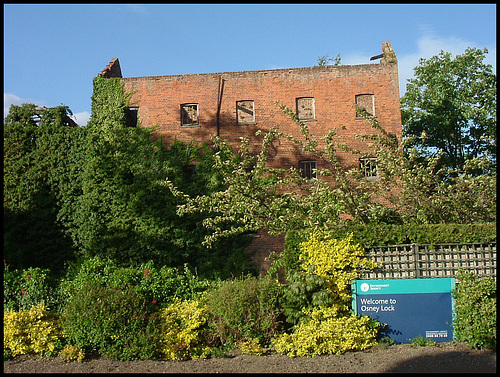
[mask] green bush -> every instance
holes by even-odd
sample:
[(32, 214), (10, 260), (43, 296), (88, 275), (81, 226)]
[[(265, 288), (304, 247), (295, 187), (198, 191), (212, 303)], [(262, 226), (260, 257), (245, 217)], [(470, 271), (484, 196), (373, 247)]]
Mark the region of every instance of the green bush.
[(196, 277), (185, 265), (184, 269), (164, 266), (156, 268), (151, 260), (136, 267), (120, 267), (112, 260), (99, 257), (95, 257), (86, 260), (69, 272), (66, 278), (62, 280), (59, 286), (59, 292), (61, 296), (68, 300), (86, 284), (104, 285), (109, 284), (118, 287), (132, 286), (150, 302), (160, 307), (166, 307), (174, 298), (195, 299), (210, 286), (210, 281)]
[(146, 298), (129, 285), (119, 288), (112, 285), (98, 285), (88, 282), (74, 294), (66, 305), (61, 318), (63, 331), (69, 343), (74, 345), (83, 350), (85, 354), (96, 352), (110, 359), (118, 360), (153, 359), (158, 357), (161, 337), (161, 328), (158, 316), (153, 313), (154, 305), (146, 302)]
[(292, 270), (287, 272), (286, 277), (287, 284), (283, 286), (283, 292), (281, 302), (287, 323), (295, 325), (306, 315), (305, 310), (313, 308), (315, 306), (328, 306), (333, 304), (334, 300), (334, 296), (331, 291), (327, 288), (326, 281), (319, 276), (301, 271)]
[(460, 270), (457, 276), (458, 283), (457, 286), (453, 291), (453, 296), (455, 300), (455, 313), (453, 321), (454, 335), (457, 341), (465, 342), (474, 348), (483, 348), (496, 349), (496, 284), (493, 278), (489, 277), (478, 277)]
[[(333, 238), (341, 239), (345, 238), (352, 233), (354, 242), (363, 245), (364, 247), (415, 243), (428, 244), (451, 243), (487, 243), (496, 242), (496, 223), (456, 224), (424, 224), (420, 225), (410, 224), (360, 224), (347, 222), (332, 227), (330, 232)], [(310, 230), (291, 232), (287, 233), (285, 245), (285, 251), (292, 254), (298, 250), (300, 243), (304, 241), (305, 236)]]
[(217, 287), (207, 291), (203, 299), (209, 314), (209, 321), (216, 338), (224, 345), (235, 345), (239, 342), (244, 340), (257, 339), (261, 345), (269, 344), (270, 340), (280, 329), (282, 312), (279, 304), (280, 288), (277, 282), (267, 277), (259, 278), (249, 276), (244, 278), (222, 281)]
[[(305, 357), (325, 354), (342, 353), (351, 350), (361, 350), (376, 344), (379, 323), (366, 316), (351, 315), (350, 285), (358, 276), (360, 267), (374, 268), (374, 263), (364, 258), (362, 246), (352, 242), (352, 234), (341, 240), (333, 239), (330, 233), (313, 232), (306, 238), (297, 236), (289, 237), (289, 247), (295, 249), (294, 254), (297, 261), (290, 260), (287, 265), (293, 268), (286, 273), (287, 284), (283, 289), (282, 305), (288, 321), (294, 325), (290, 333), (285, 333), (273, 339), (272, 345), (278, 352), (292, 356), (301, 356)], [(297, 249), (296, 241), (302, 240)]]
[(27, 269), (17, 269), (11, 270), (8, 264), (4, 262), (4, 273), (3, 277), (4, 293), (4, 312), (8, 310), (20, 311), (21, 310), (29, 310), (34, 305), (44, 301), (46, 307), (54, 311), (59, 302), (56, 290), (54, 288), (55, 283), (51, 279), (49, 269), (35, 268), (31, 267)]

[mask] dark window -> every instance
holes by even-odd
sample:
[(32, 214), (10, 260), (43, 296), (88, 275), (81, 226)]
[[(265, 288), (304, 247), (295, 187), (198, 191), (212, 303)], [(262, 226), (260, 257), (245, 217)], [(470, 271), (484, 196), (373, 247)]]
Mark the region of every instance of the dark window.
[(302, 177), (309, 179), (316, 178), (317, 176), (316, 172), (317, 166), (317, 165), (316, 161), (300, 161), (299, 164), (299, 171)]
[(296, 102), (297, 106), (297, 117), (301, 120), (314, 120), (315, 118), (315, 103), (314, 98), (311, 98), (305, 97), (303, 98), (297, 98)]
[(181, 122), (182, 126), (195, 126), (199, 125), (199, 121), (198, 104), (185, 104), (181, 105)]
[(129, 127), (136, 127), (138, 124), (138, 110), (140, 110), (136, 107), (125, 108), (126, 126)]

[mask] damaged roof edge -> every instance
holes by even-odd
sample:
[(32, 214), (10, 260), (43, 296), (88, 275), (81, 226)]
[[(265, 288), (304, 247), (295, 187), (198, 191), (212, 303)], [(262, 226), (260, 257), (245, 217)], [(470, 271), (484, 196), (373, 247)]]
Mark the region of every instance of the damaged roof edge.
[(101, 71), (101, 77), (106, 78), (122, 78), (122, 74), (118, 58), (116, 57), (111, 60), (111, 61), (106, 67), (106, 68)]
[[(383, 59), (379, 62), (382, 64), (391, 63), (397, 63), (397, 59), (390, 41), (382, 41), (382, 54), (375, 56), (369, 59), (373, 60), (381, 58)], [(118, 58), (114, 57), (106, 67), (100, 73), (101, 77), (106, 78), (123, 78)], [(311, 68), (310, 66), (305, 68)]]

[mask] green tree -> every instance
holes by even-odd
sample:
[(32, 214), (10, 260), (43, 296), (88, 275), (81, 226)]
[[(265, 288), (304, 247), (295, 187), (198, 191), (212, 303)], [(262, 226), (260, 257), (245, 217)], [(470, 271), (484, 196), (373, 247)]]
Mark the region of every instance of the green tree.
[(70, 110), (64, 106), (53, 108), (38, 108), (33, 104), (25, 104), (21, 106), (12, 105), (4, 124), (4, 258), (16, 268), (41, 267), (60, 270), (66, 260), (74, 257), (71, 239), (64, 233), (64, 229), (58, 221), (58, 204), (57, 191), (53, 190), (52, 182), (57, 166), (61, 151), (66, 147), (64, 141), (77, 131), (69, 119)]
[[(191, 197), (182, 193), (169, 181), (172, 193), (185, 199), (185, 203), (178, 206), (178, 214), (206, 213), (211, 215), (203, 220), (203, 224), (210, 232), (203, 242), (209, 244), (225, 237), (263, 229), (273, 234), (280, 234), (299, 229), (330, 229), (346, 222), (357, 224), (392, 223), (423, 224), (490, 222), (496, 220), (496, 173), (491, 160), (484, 156), (468, 160), (462, 169), (451, 170), (438, 166), (440, 156), (423, 156), (416, 147), (407, 147), (405, 140), (401, 143), (384, 129), (377, 119), (358, 108), (357, 110), (372, 127), (374, 132), (356, 136), (366, 142), (372, 156), (376, 156), (378, 181), (363, 180), (362, 172), (357, 168), (345, 169), (340, 163), (338, 151), (360, 154), (336, 138), (335, 129), (326, 135), (322, 147), (317, 139), (287, 106), (278, 103), (279, 109), (301, 128), (302, 138), (295, 138), (282, 132), (276, 127), (264, 135), (260, 152), (255, 156), (248, 151), (249, 138), (243, 140), (238, 151), (234, 152), (222, 139), (214, 138), (220, 153), (215, 155), (214, 165), (223, 177), (224, 189), (210, 194)], [(280, 138), (290, 141), (303, 150), (314, 153), (324, 164), (325, 168), (317, 170), (318, 179), (309, 180), (302, 178), (296, 169), (269, 168), (268, 161), (270, 147), (275, 140)], [(486, 172), (480, 176), (475, 173), (479, 170)]]
[(443, 52), (428, 59), (421, 59), (419, 65), (414, 69), (415, 78), (408, 81), (406, 94), (401, 98), (403, 129), (403, 136), (414, 138), (409, 145), (422, 149), (425, 156), (435, 156), (441, 149), (442, 157), (438, 164), (454, 168), (462, 168), (467, 160), (488, 154), (496, 163), (496, 76), (492, 71), (492, 67), (483, 61), (488, 51), (474, 48), (467, 48), (464, 54), (454, 57), (449, 53)]
[[(317, 137), (310, 132), (307, 125), (303, 122), (285, 105), (277, 102), (278, 108), (301, 129), (302, 137), (296, 138), (280, 131), (278, 126), (262, 136), (262, 145), (259, 153), (255, 155), (249, 152), (250, 137), (245, 138), (236, 152), (220, 138), (215, 138), (214, 142), (221, 153), (215, 155), (214, 163), (217, 170), (222, 174), (224, 189), (213, 193), (194, 197), (184, 196), (186, 203), (178, 207), (178, 214), (208, 213), (212, 215), (203, 221), (203, 225), (212, 232), (204, 240), (208, 244), (225, 237), (263, 229), (273, 234), (278, 234), (293, 230), (318, 227), (323, 228), (339, 223), (343, 215), (348, 214), (353, 221), (363, 223), (397, 221), (397, 215), (389, 208), (375, 199), (382, 191), (386, 191), (387, 178), (383, 176), (379, 182), (370, 182), (362, 178), (362, 172), (356, 168), (346, 169), (342, 166), (338, 157), (339, 150), (360, 154), (342, 143), (337, 137), (335, 130), (331, 130), (324, 138), (323, 146), (318, 142)], [(318, 178), (311, 181), (302, 177), (296, 169), (271, 168), (267, 165), (273, 142), (280, 138), (293, 143), (298, 148), (313, 153), (323, 162), (326, 167), (317, 171)], [(397, 147), (397, 140), (383, 130), (378, 124), (373, 134), (380, 134), (380, 138), (372, 137), (381, 143), (380, 149)], [(171, 190), (178, 195), (182, 196), (173, 185)], [(328, 181), (322, 178), (329, 177)]]
[[(399, 148), (397, 144), (392, 144), (383, 131), (381, 134), (361, 135), (361, 139), (372, 142), (376, 145), (377, 167), (378, 173), (382, 178), (379, 194), (389, 203), (389, 207), (396, 212), (401, 222), (407, 224), (433, 224), (446, 223), (467, 224), (479, 222), (494, 222), (496, 218), (496, 171), (494, 162), (486, 155), (467, 159), (460, 168), (450, 168), (441, 163), (442, 153), (432, 156), (427, 155), (421, 149), (412, 145), (413, 138), (405, 138)], [(384, 129), (375, 117), (365, 114), (365, 118), (374, 129)], [(386, 185), (391, 189), (383, 190)]]

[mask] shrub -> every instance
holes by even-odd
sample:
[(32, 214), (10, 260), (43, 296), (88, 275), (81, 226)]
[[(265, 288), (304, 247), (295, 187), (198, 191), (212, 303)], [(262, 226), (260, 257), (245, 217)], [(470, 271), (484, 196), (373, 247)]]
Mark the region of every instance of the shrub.
[(66, 360), (70, 361), (77, 360), (78, 362), (82, 362), (84, 360), (85, 356), (83, 350), (73, 345), (69, 344), (67, 344), (61, 351), (59, 354), (60, 357)]
[(161, 307), (165, 307), (172, 303), (174, 299), (191, 300), (195, 300), (199, 298), (203, 292), (207, 290), (212, 284), (209, 280), (199, 278), (192, 273), (186, 265), (182, 268), (178, 268), (163, 266), (160, 268), (156, 268), (151, 261), (138, 267), (138, 273), (140, 277), (137, 287), (142, 294), (151, 301), (155, 301)]
[(311, 309), (315, 306), (329, 306), (333, 304), (334, 300), (334, 294), (328, 288), (324, 279), (314, 274), (297, 271), (291, 271), (287, 272), (286, 277), (287, 284), (282, 289), (283, 293), (281, 299), (281, 304), (283, 308), (283, 313), (285, 314), (287, 323), (295, 325), (306, 315), (304, 310)]
[(4, 313), (4, 355), (5, 349), (9, 350), (12, 356), (23, 354), (40, 354), (53, 355), (61, 346), (62, 333), (58, 314), (48, 312), (44, 303), (41, 302), (27, 310), (22, 310), (18, 312), (11, 310)]
[(453, 322), (454, 334), (456, 340), (465, 342), (474, 348), (483, 348), (496, 349), (496, 284), (493, 278), (489, 277), (478, 277), (471, 273), (467, 273), (460, 269), (457, 278), (458, 282), (457, 286), (453, 291), (453, 297), (455, 300), (455, 309)]
[(249, 276), (244, 278), (223, 281), (217, 287), (207, 291), (203, 300), (207, 306), (209, 314), (209, 321), (216, 338), (224, 345), (235, 345), (240, 341), (253, 338), (258, 340), (262, 345), (267, 344), (280, 328), (281, 324), (280, 317), (282, 313), (279, 303), (280, 288), (277, 282), (268, 277), (260, 278)]
[(153, 359), (158, 356), (159, 344), (161, 335), (159, 321), (153, 314), (153, 304), (146, 304), (145, 298), (129, 285), (119, 288), (109, 285), (95, 285), (89, 282), (73, 295), (66, 305), (61, 318), (64, 333), (70, 343), (82, 349), (85, 353), (92, 352), (98, 352), (105, 357), (116, 360)]
[(178, 299), (166, 308), (160, 311), (160, 316), (162, 324), (163, 341), (162, 342), (162, 351), (168, 359), (179, 360), (202, 358), (206, 358), (211, 352), (211, 348), (206, 343), (206, 332), (208, 316), (206, 309), (196, 301), (182, 301)]
[(306, 272), (314, 274), (324, 279), (328, 288), (335, 296), (336, 301), (340, 304), (349, 305), (351, 301), (351, 295), (350, 288), (353, 281), (358, 277), (359, 273), (358, 268), (363, 267), (368, 268), (372, 268), (376, 266), (375, 262), (369, 260), (364, 257), (364, 249), (358, 244), (352, 242), (352, 234), (348, 235), (346, 239), (338, 240), (330, 237), (326, 234), (314, 233), (311, 236), (309, 240), (300, 244), (302, 253), (298, 256), (302, 262), (302, 267)]
[(258, 340), (252, 338), (247, 340), (241, 341), (238, 345), (243, 354), (253, 355), (257, 355), (260, 356), (265, 354), (266, 350), (260, 345)]
[(54, 309), (58, 301), (57, 295), (50, 278), (50, 269), (35, 268), (31, 267), (27, 269), (18, 269), (10, 270), (8, 264), (4, 263), (4, 274), (3, 278), (4, 286), (4, 311), (9, 310), (17, 311), (24, 310), (28, 310), (34, 305), (44, 301), (47, 308)]
[(376, 265), (364, 257), (364, 250), (360, 245), (352, 243), (352, 234), (340, 241), (332, 238), (329, 234), (313, 232), (308, 240), (300, 243), (300, 252), (296, 252), (298, 263), (288, 263), (289, 266), (296, 266), (296, 270), (287, 271), (287, 284), (284, 288), (282, 303), (288, 321), (294, 324), (291, 334), (285, 333), (273, 339), (272, 346), (279, 352), (292, 356), (312, 356), (324, 354), (341, 353), (351, 350), (364, 349), (376, 344), (379, 323), (366, 316), (356, 316), (351, 314), (350, 306), (351, 302), (350, 285), (357, 278), (359, 267), (370, 268)]
[(282, 334), (274, 339), (271, 345), (278, 352), (293, 357), (297, 356), (304, 357), (308, 357), (329, 354), (341, 354), (347, 351), (354, 350), (362, 350), (370, 347), (376, 344), (377, 329), (373, 320), (366, 316), (342, 315), (335, 306), (325, 308), (315, 308), (308, 313), (310, 318), (309, 320), (304, 320), (295, 327), (292, 334)]
[(133, 287), (147, 299), (150, 303), (154, 301), (158, 307), (167, 307), (173, 298), (194, 299), (210, 286), (210, 281), (197, 278), (185, 265), (183, 269), (173, 267), (163, 266), (159, 268), (155, 267), (152, 261), (147, 262), (135, 267), (121, 267), (111, 260), (99, 257), (95, 257), (84, 261), (74, 271), (70, 271), (59, 287), (60, 295), (68, 300), (86, 284), (103, 285), (111, 285), (122, 288), (128, 285)]

